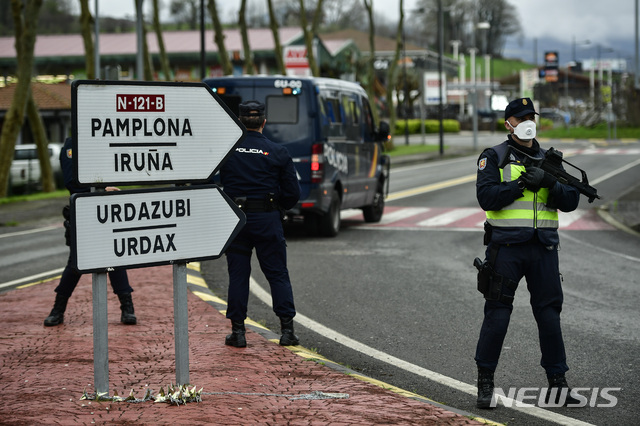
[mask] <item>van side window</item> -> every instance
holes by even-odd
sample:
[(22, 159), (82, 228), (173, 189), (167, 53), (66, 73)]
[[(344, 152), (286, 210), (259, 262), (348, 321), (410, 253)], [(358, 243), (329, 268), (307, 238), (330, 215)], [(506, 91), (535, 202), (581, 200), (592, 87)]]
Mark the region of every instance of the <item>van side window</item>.
[(359, 126), (360, 108), (355, 99), (352, 96), (344, 95), (342, 97), (342, 104), (345, 115), (345, 129), (346, 137), (350, 140), (361, 141), (362, 137), (360, 134), (360, 124)]
[(373, 122), (373, 118), (369, 103), (363, 98), (364, 133), (364, 138), (365, 142), (375, 142), (375, 135)]
[(298, 105), (298, 96), (267, 96), (266, 101), (266, 117), (270, 124), (296, 124), (298, 121), (299, 110)]
[(322, 99), (322, 103), (324, 108), (324, 112), (326, 116), (326, 121), (328, 125), (328, 131), (323, 130), (323, 134), (327, 134), (329, 136), (344, 136), (343, 125), (343, 113), (340, 104), (339, 100), (336, 98), (331, 98), (327, 97)]

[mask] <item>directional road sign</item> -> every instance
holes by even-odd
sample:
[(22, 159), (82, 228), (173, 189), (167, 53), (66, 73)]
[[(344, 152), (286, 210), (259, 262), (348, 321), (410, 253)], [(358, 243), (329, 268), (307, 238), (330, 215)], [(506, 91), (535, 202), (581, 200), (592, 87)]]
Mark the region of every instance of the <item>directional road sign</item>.
[(195, 186), (123, 191), (83, 193), (74, 194), (71, 198), (71, 225), (72, 249), (75, 259), (75, 265), (80, 272), (104, 272), (110, 268), (123, 267), (139, 267), (218, 258), (246, 222), (245, 215), (230, 198), (215, 185), (193, 185)]
[(138, 184), (202, 182), (210, 178), (233, 148), (244, 136), (244, 127), (224, 103), (203, 83), (137, 82), (79, 80), (72, 83), (73, 149), (74, 167), (77, 182), (82, 185), (95, 186)]

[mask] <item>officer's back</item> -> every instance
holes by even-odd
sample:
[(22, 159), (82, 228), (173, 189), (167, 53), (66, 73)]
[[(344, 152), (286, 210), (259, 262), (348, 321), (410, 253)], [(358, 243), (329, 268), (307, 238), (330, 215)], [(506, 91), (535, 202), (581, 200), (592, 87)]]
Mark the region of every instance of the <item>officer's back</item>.
[(246, 136), (220, 169), (221, 182), (225, 192), (232, 198), (245, 197), (249, 199), (262, 199), (269, 194), (273, 194), (281, 207), (287, 209), (294, 206), (300, 195), (300, 189), (291, 157), (286, 148), (271, 141), (261, 133), (265, 122), (265, 106), (258, 102), (250, 101), (240, 105), (240, 116), (248, 131)]

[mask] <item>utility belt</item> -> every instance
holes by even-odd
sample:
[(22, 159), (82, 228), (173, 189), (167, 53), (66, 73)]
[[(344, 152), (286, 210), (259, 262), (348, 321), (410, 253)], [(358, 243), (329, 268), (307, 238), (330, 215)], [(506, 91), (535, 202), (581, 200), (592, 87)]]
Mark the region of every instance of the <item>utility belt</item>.
[(515, 296), (504, 294), (504, 289), (506, 288), (512, 291), (514, 295), (519, 283), (494, 271), (495, 262), (500, 246), (494, 243), (489, 252), (489, 258), (482, 261), (476, 257), (473, 263), (478, 270), (477, 279), (477, 290), (482, 293), (485, 299), (491, 301), (497, 301), (512, 306), (514, 297)]
[(234, 198), (234, 202), (238, 205), (238, 207), (246, 213), (268, 212), (276, 210), (281, 210), (279, 206), (274, 193), (268, 193), (264, 198), (260, 199), (255, 199), (244, 197), (238, 197)]

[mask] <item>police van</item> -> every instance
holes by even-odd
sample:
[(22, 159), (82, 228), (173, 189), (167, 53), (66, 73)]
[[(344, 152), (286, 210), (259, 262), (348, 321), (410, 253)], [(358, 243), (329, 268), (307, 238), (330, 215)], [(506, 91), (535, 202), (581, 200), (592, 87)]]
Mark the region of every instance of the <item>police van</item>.
[(286, 147), (293, 158), (301, 188), (301, 197), (298, 203), (288, 214), (303, 217), (305, 225), (312, 234), (336, 236), (340, 228), (340, 212), (344, 209), (362, 209), (365, 222), (379, 222), (383, 216), (384, 200), (388, 192), (390, 160), (383, 152), (383, 143), (389, 136), (389, 125), (383, 122), (376, 129), (367, 95), (363, 88), (356, 83), (327, 78), (271, 76), (232, 76), (204, 79), (206, 83), (237, 116), (239, 104), (251, 100), (257, 100), (265, 104), (267, 123), (263, 132), (267, 138)]

